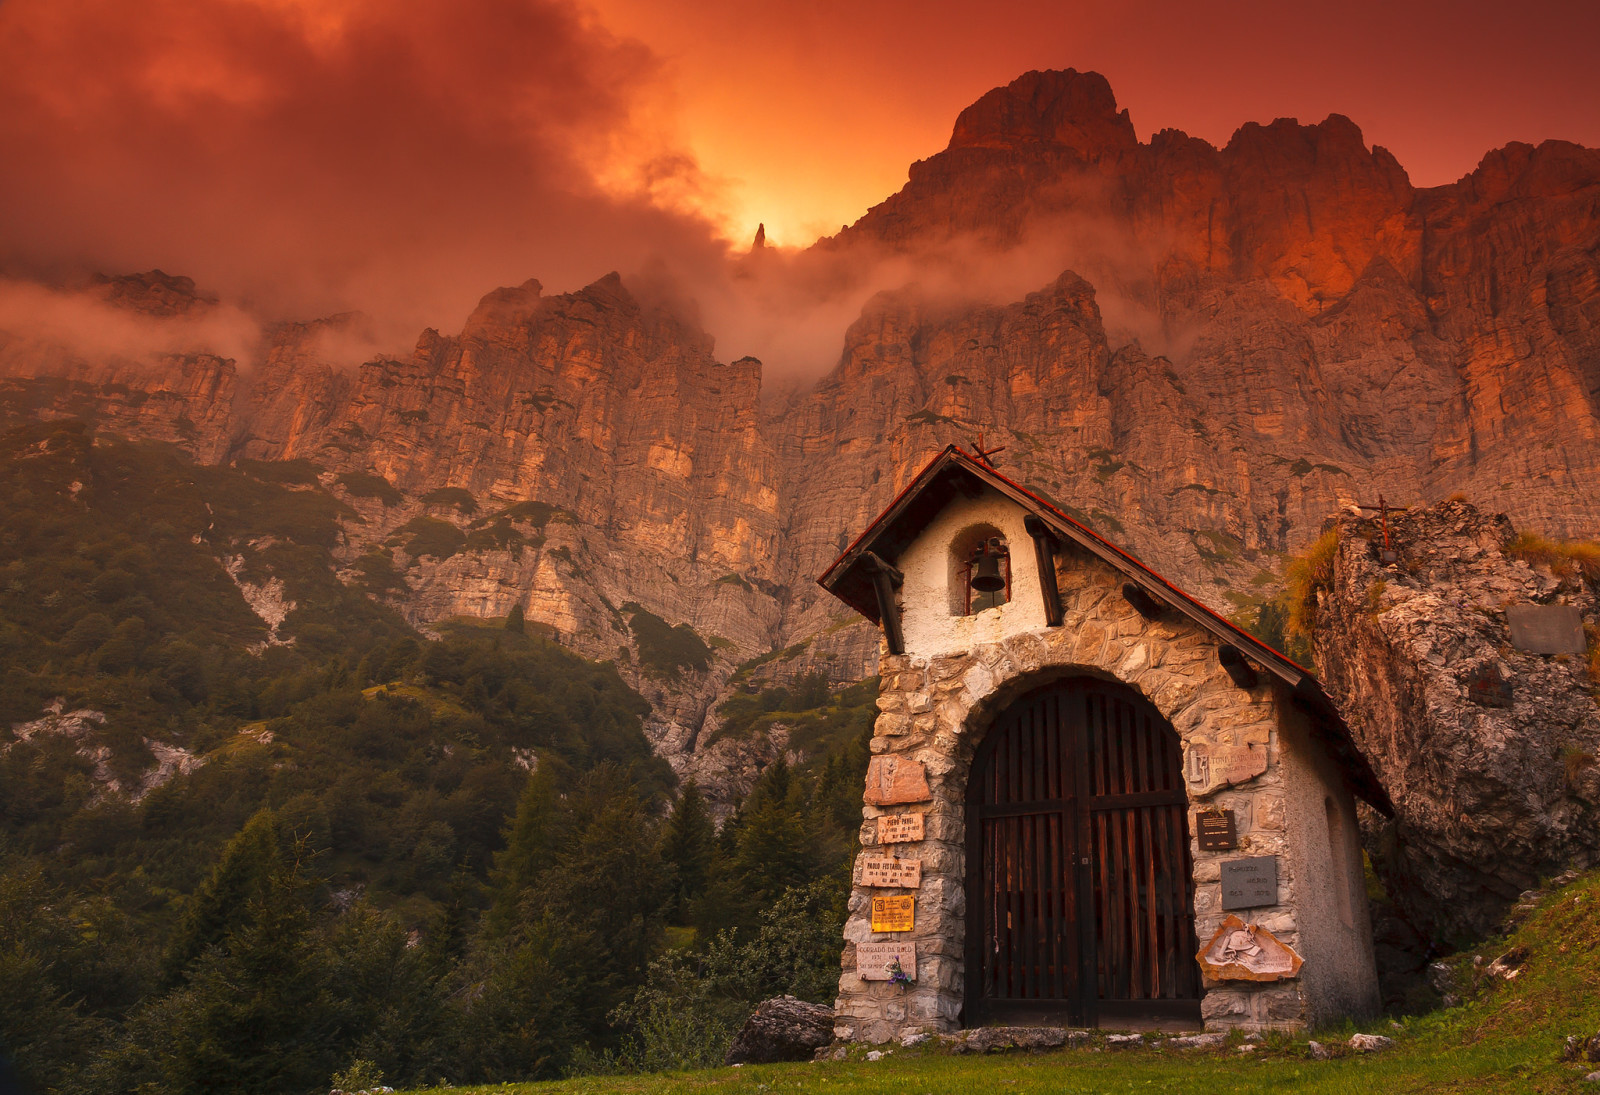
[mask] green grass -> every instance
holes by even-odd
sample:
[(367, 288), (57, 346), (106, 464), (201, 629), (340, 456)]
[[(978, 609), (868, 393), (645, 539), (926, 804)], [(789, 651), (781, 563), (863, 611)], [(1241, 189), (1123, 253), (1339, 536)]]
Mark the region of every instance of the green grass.
[[(1305, 1035), (1270, 1034), (1255, 1053), (1240, 1054), (1237, 1034), (1227, 1046), (1203, 1050), (1072, 1048), (1034, 1055), (950, 1056), (935, 1050), (897, 1048), (876, 1063), (862, 1060), (865, 1047), (853, 1047), (851, 1060), (611, 1077), (587, 1077), (545, 1083), (452, 1089), (463, 1092), (518, 1092), (524, 1095), (779, 1095), (791, 1091), (849, 1095), (888, 1093), (936, 1095), (1175, 1092), (1220, 1095), (1293, 1092), (1308, 1095), (1411, 1095), (1415, 1093), (1576, 1093), (1592, 1090), (1581, 1078), (1599, 1065), (1574, 1066), (1559, 1059), (1565, 1035), (1600, 1031), (1600, 871), (1549, 896), (1529, 921), (1512, 935), (1458, 956), (1453, 963), (1466, 1004), (1397, 1021), (1382, 1019), (1314, 1035), (1342, 1056), (1323, 1061), (1310, 1058)], [(1488, 960), (1519, 945), (1530, 953), (1515, 981), (1495, 981), (1472, 964), (1474, 953)], [(1354, 1030), (1391, 1036), (1395, 1047), (1372, 1056), (1351, 1054), (1342, 1047)]]

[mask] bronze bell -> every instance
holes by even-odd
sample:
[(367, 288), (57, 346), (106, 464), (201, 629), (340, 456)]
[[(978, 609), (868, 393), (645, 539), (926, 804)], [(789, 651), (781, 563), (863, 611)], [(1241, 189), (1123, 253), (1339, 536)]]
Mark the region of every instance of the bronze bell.
[(997, 542), (991, 540), (980, 548), (976, 561), (977, 565), (970, 583), (973, 589), (982, 593), (994, 593), (1004, 590), (1006, 582), (1000, 572), (1000, 549)]

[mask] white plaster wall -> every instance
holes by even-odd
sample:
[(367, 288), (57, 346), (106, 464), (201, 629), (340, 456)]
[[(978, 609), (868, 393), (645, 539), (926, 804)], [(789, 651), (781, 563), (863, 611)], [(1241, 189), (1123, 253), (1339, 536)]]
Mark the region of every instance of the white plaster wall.
[[(1295, 881), (1299, 941), (1296, 948), (1306, 961), (1301, 973), (1309, 1020), (1313, 1025), (1348, 1016), (1365, 1017), (1376, 1013), (1381, 1005), (1360, 854), (1355, 802), (1332, 761), (1313, 739), (1306, 717), (1281, 690), (1279, 694), (1279, 763), (1285, 787), (1286, 864)], [(1330, 836), (1326, 800), (1331, 798), (1342, 823), (1343, 839), (1337, 849)]]
[[(1024, 526), (1025, 510), (999, 493), (987, 489), (981, 497), (971, 500), (960, 497), (948, 504), (895, 563), (905, 577), (899, 595), (902, 607), (902, 630), (907, 654), (922, 657), (961, 652), (1045, 627), (1045, 617), (1033, 543)], [(950, 614), (949, 563), (951, 545), (963, 531), (977, 524), (994, 525), (1006, 538), (1010, 551), (1011, 601), (968, 617)]]

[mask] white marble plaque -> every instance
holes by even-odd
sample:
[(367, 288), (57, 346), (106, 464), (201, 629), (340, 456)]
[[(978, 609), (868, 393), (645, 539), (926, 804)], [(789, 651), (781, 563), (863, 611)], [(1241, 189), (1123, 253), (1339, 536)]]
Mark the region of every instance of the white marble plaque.
[(916, 943), (912, 941), (894, 941), (890, 942), (863, 942), (856, 945), (857, 968), (858, 976), (865, 980), (887, 981), (892, 979), (896, 962), (906, 978), (914, 981), (916, 977)]

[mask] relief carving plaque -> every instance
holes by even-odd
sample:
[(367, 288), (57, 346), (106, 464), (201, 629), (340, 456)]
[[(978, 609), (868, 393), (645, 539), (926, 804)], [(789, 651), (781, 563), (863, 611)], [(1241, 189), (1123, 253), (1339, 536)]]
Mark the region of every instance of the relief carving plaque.
[(888, 805), (926, 801), (932, 798), (922, 763), (905, 757), (878, 755), (870, 759), (863, 801), (873, 805)]
[(863, 858), (861, 865), (861, 884), (870, 887), (888, 887), (919, 888), (921, 880), (921, 861), (916, 859), (878, 858)]
[(884, 942), (864, 942), (856, 944), (857, 975), (864, 980), (891, 980), (895, 963), (909, 980), (916, 980), (916, 942), (908, 940)]
[(915, 918), (915, 896), (910, 896), (872, 897), (871, 914), (871, 930), (875, 932), (896, 932), (913, 930)]
[(924, 839), (924, 813), (912, 813), (880, 816), (877, 820), (877, 842), (884, 844), (920, 841)]
[(1278, 940), (1263, 927), (1246, 924), (1236, 916), (1230, 915), (1197, 956), (1206, 977), (1212, 980), (1272, 981), (1296, 977), (1304, 960), (1289, 946)]

